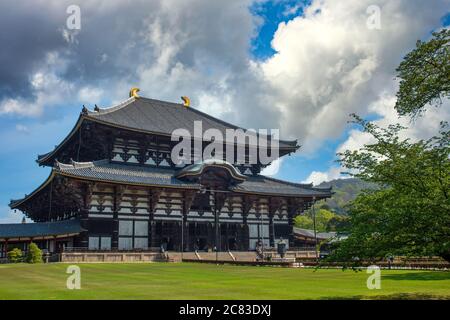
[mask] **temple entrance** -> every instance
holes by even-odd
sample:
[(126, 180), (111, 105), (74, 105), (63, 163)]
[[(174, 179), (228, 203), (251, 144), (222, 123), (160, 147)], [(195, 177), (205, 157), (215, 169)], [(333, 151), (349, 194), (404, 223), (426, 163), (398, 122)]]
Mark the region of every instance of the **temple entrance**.
[(196, 247), (193, 248), (196, 249), (200, 251), (207, 251), (208, 249), (208, 247), (207, 238), (205, 237), (201, 238), (198, 238), (196, 242)]
[(181, 230), (181, 224), (177, 222), (167, 221), (157, 221), (154, 225), (154, 231), (151, 235), (152, 247), (164, 248), (164, 250), (173, 251), (181, 249), (181, 239), (180, 237), (181, 233), (180, 228)]
[(229, 238), (228, 241), (228, 250), (237, 250), (237, 242), (236, 238)]
[(209, 232), (208, 224), (205, 222), (189, 222), (189, 239), (187, 240), (189, 244), (189, 248), (192, 250), (206, 251), (211, 247), (211, 243), (208, 242), (208, 238)]
[(164, 237), (161, 242), (161, 246), (163, 247), (165, 251), (170, 251), (174, 250), (174, 242), (172, 238), (168, 237)]

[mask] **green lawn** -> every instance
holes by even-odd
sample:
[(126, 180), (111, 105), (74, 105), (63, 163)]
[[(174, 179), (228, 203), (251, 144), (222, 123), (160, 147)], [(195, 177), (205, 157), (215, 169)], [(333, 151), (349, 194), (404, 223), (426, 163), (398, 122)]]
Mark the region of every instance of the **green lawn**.
[(369, 290), (366, 286), (367, 273), (332, 269), (326, 270), (296, 269), (269, 267), (259, 267), (181, 263), (154, 263), (152, 264), (78, 264), (81, 269), (81, 290), (67, 290), (66, 285), (68, 264), (10, 265), (0, 265), (0, 299), (375, 299), (417, 298), (422, 299), (450, 299), (450, 272), (424, 271), (415, 270), (411, 271), (382, 270), (381, 290)]

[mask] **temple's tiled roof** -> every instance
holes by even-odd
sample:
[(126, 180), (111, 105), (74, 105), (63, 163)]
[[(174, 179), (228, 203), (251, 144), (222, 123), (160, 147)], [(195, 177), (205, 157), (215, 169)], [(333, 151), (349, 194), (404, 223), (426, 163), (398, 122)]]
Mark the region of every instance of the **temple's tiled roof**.
[(119, 164), (111, 163), (107, 160), (82, 163), (74, 162), (71, 164), (64, 164), (57, 162), (55, 166), (56, 172), (68, 176), (79, 178), (109, 182), (155, 186), (168, 187), (191, 188), (199, 188), (200, 186), (196, 184), (180, 180), (174, 177), (174, 169), (169, 169), (143, 166)]
[[(326, 240), (331, 243), (340, 241), (348, 238), (348, 234), (343, 234), (336, 232), (317, 232), (316, 235), (318, 240), (321, 241)], [(294, 236), (296, 236), (302, 238), (306, 238), (310, 240), (314, 239), (314, 230), (295, 227), (293, 228)]]
[(255, 176), (248, 176), (248, 178), (245, 182), (233, 187), (232, 190), (236, 192), (253, 193), (275, 195), (298, 196), (314, 196), (318, 199), (331, 196), (331, 189), (327, 188), (325, 189), (313, 188), (311, 184), (301, 184), (284, 181), (260, 175)]
[[(136, 166), (124, 164), (113, 164), (106, 160), (96, 162), (64, 164), (57, 163), (56, 169), (63, 174), (75, 177), (99, 180), (109, 182), (114, 182), (135, 184), (152, 185), (187, 188), (200, 188), (200, 185), (179, 179), (175, 178), (179, 170), (152, 167)], [(288, 182), (259, 175), (257, 176), (247, 176), (245, 181), (231, 188), (232, 191), (246, 193), (252, 193), (276, 195), (297, 196), (316, 196), (319, 198), (331, 196), (331, 189), (322, 189), (314, 188), (309, 184), (300, 184)]]
[[(202, 121), (203, 132), (209, 129), (219, 129), (225, 137), (226, 129), (243, 129), (239, 127), (213, 117), (192, 107), (186, 107), (182, 104), (163, 101), (141, 97), (137, 98), (132, 97), (118, 105), (113, 107), (104, 109), (98, 108), (94, 111), (86, 111), (85, 117), (101, 122), (135, 130), (171, 135), (174, 130), (182, 128), (188, 130), (192, 135), (194, 131), (194, 121)], [(297, 141), (279, 140), (279, 148), (297, 149)]]
[[(314, 238), (314, 230), (299, 228), (295, 227), (293, 228), (294, 234), (294, 235), (301, 236), (307, 238)], [(324, 240), (333, 238), (337, 236), (337, 233), (335, 232), (317, 232), (316, 234), (318, 239), (320, 240)]]
[[(47, 153), (38, 155), (37, 163), (50, 165), (57, 157), (57, 152), (72, 138), (76, 135), (82, 124), (86, 121), (91, 121), (109, 126), (150, 134), (170, 136), (175, 129), (187, 129), (192, 135), (194, 132), (194, 121), (201, 121), (203, 132), (213, 128), (221, 131), (225, 140), (226, 134), (226, 129), (243, 129), (239, 127), (213, 117), (190, 106), (186, 107), (182, 104), (175, 103), (157, 100), (141, 97), (138, 98), (132, 97), (117, 105), (109, 108), (100, 108), (96, 107), (94, 111), (84, 108), (77, 122), (74, 127), (65, 139), (51, 151)], [(280, 156), (286, 155), (296, 151), (300, 147), (297, 143), (297, 140), (278, 140), (279, 144)]]
[(80, 221), (76, 219), (71, 220), (66, 220), (53, 222), (39, 223), (31, 223), (9, 224), (0, 224), (0, 239), (11, 238), (25, 238), (36, 237), (55, 236), (62, 235), (77, 234), (85, 230), (80, 226)]
[[(179, 178), (175, 178), (181, 169), (164, 168), (147, 166), (113, 163), (106, 160), (91, 162), (73, 162), (70, 164), (56, 163), (54, 168), (48, 179), (37, 189), (30, 194), (21, 199), (11, 201), (10, 208), (16, 208), (42, 190), (51, 182), (55, 175), (60, 175), (83, 180), (123, 184), (184, 189), (200, 189), (202, 185)], [(255, 176), (245, 176), (246, 180), (239, 184), (229, 187), (232, 192), (240, 193), (281, 196), (298, 197), (316, 197), (317, 200), (329, 197), (332, 195), (331, 188), (315, 188), (310, 184), (303, 184), (293, 183), (275, 179), (260, 175)]]

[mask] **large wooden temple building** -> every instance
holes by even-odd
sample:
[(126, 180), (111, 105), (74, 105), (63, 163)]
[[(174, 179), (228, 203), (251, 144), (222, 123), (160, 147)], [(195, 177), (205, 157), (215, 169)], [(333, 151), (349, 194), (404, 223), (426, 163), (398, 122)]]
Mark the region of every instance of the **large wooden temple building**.
[[(283, 181), (261, 175), (261, 170), (269, 164), (232, 162), (221, 159), (206, 159), (185, 165), (175, 164), (171, 158), (171, 150), (177, 142), (171, 140), (171, 133), (178, 128), (193, 130), (194, 121), (201, 121), (204, 129), (214, 128), (223, 132), (237, 127), (197, 110), (185, 103), (173, 103), (140, 97), (134, 92), (128, 100), (109, 108), (83, 109), (74, 127), (64, 140), (51, 151), (38, 157), (38, 165), (51, 167), (51, 174), (38, 188), (20, 200), (11, 200), (10, 207), (21, 211), (34, 222), (23, 225), (4, 225), (0, 227), (0, 249), (6, 250), (7, 245), (19, 241), (32, 241), (50, 251), (65, 247), (78, 248), (86, 250), (175, 250), (254, 250), (259, 243), (272, 248), (281, 237), (294, 246), (293, 219), (315, 201), (331, 196), (331, 190), (315, 188), (310, 184), (301, 184)], [(299, 147), (296, 141), (278, 140), (280, 157), (294, 153)], [(201, 145), (204, 149), (210, 141), (202, 141)]]

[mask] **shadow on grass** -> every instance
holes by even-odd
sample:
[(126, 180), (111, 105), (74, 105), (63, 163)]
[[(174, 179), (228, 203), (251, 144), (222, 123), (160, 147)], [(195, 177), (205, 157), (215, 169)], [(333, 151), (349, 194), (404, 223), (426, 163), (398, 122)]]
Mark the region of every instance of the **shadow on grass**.
[(427, 272), (418, 272), (410, 273), (396, 274), (392, 274), (382, 275), (383, 279), (392, 280), (417, 280), (424, 281), (435, 280), (433, 281), (440, 280), (450, 280), (450, 272), (436, 272), (431, 271)]
[(323, 297), (320, 299), (329, 300), (446, 300), (450, 299), (450, 296), (445, 296), (428, 294), (418, 293), (394, 293), (396, 294), (382, 295), (376, 295), (372, 296), (358, 295), (346, 297)]

